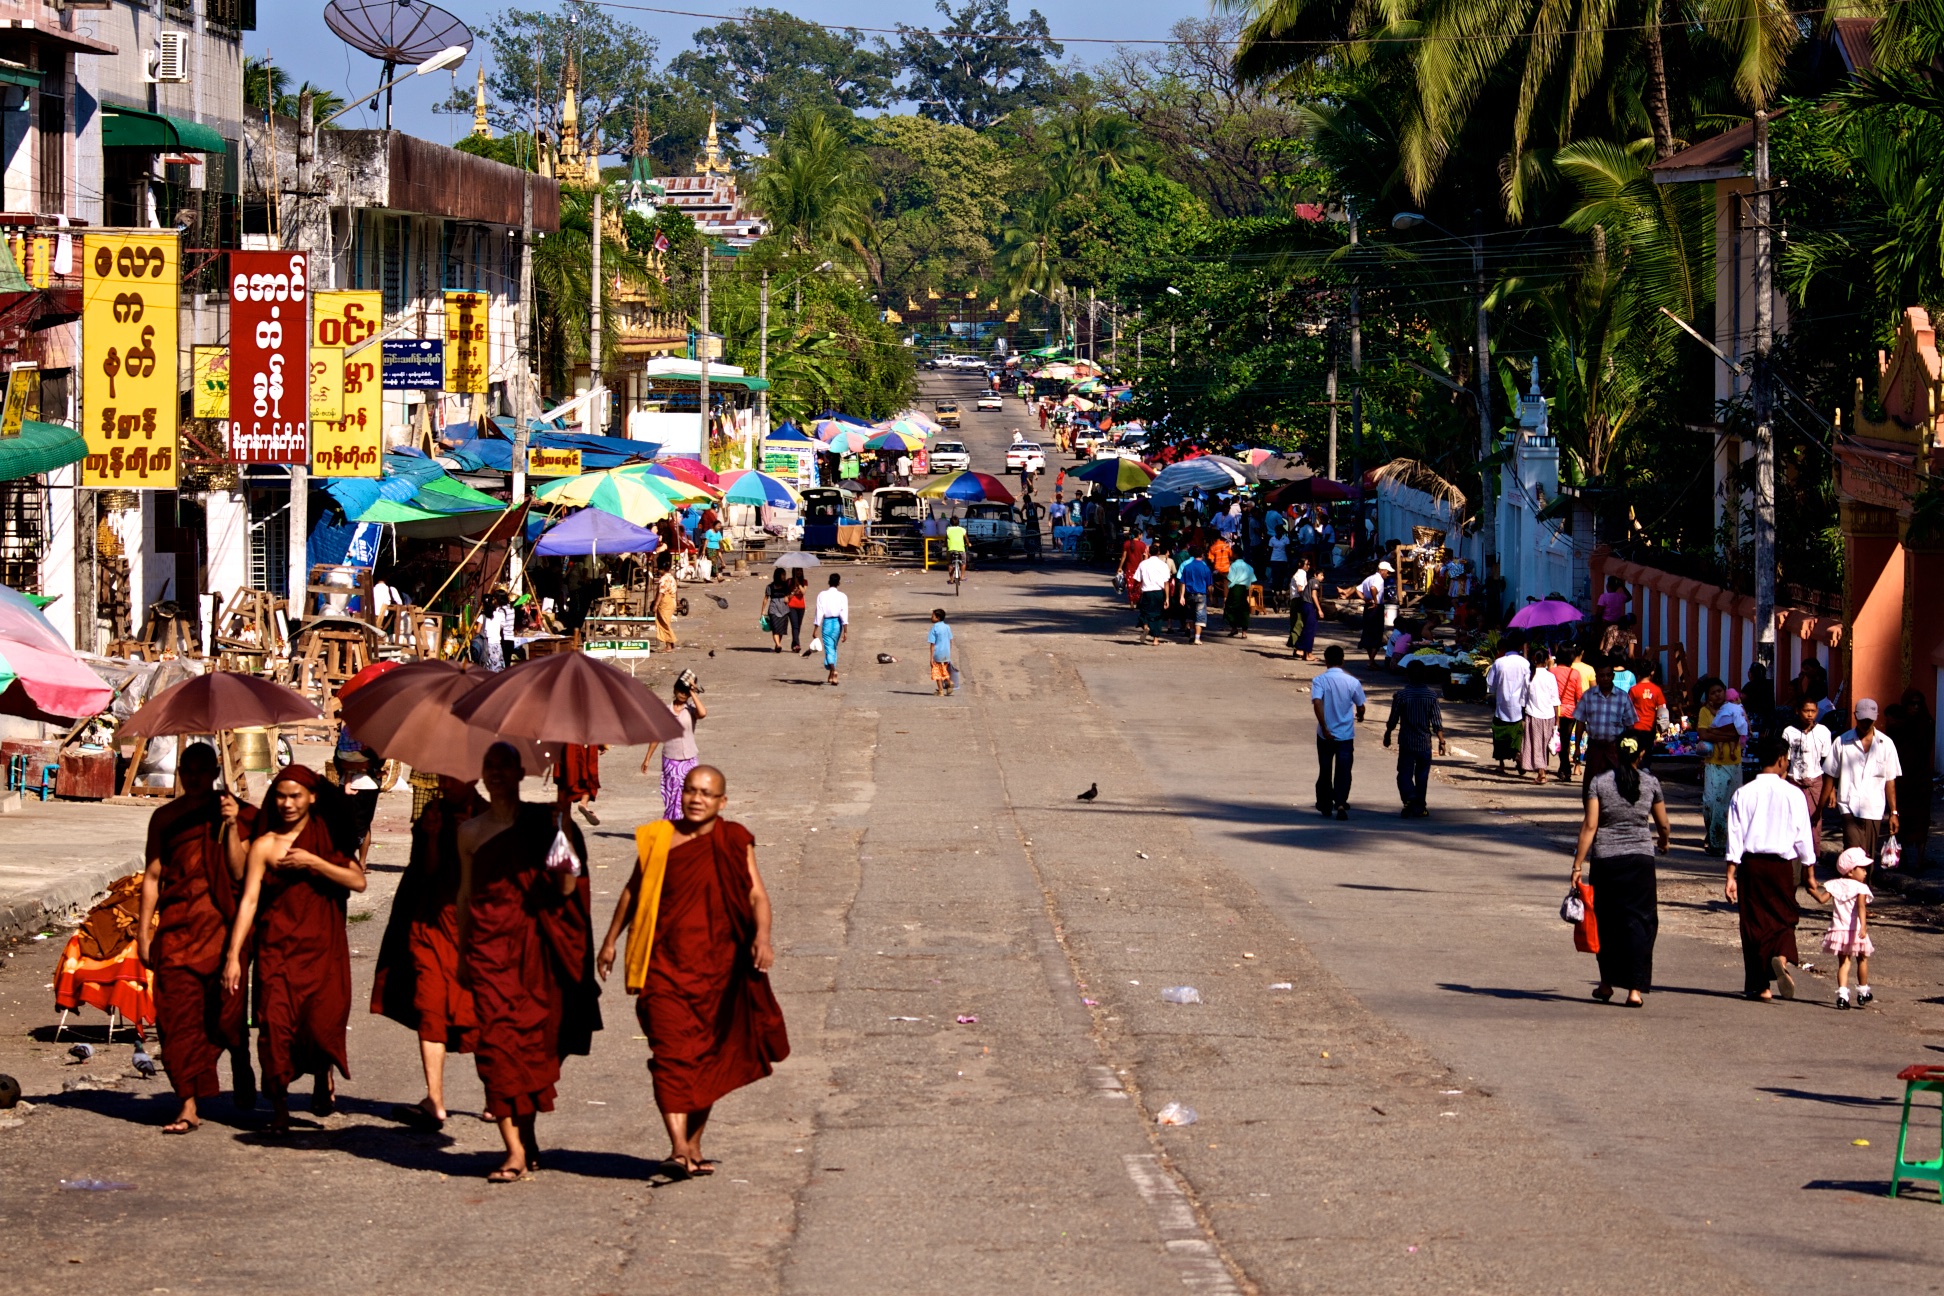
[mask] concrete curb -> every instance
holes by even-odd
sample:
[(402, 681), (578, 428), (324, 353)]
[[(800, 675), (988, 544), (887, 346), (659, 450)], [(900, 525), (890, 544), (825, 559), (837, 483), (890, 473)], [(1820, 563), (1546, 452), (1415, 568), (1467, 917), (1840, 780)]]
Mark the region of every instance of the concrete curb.
[(138, 858), (115, 863), (103, 863), (79, 869), (38, 889), (0, 899), (0, 941), (10, 941), (85, 912), (93, 899), (117, 879), (142, 870), (144, 861)]

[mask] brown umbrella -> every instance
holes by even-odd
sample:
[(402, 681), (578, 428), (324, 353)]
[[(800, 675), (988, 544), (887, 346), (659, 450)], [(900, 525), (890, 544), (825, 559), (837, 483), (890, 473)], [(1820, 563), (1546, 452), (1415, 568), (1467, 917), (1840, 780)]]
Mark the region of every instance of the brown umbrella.
[[(342, 701), (341, 718), (351, 735), (390, 759), (402, 761), (417, 770), (469, 780), (479, 779), (485, 751), (503, 736), (465, 723), (452, 714), (453, 704), (494, 678), (492, 674), (445, 661), (431, 660), (402, 664), (360, 686)], [(506, 737), (520, 752), (527, 772), (538, 774), (552, 761), (551, 753), (531, 740)]]
[(674, 739), (683, 732), (669, 707), (629, 674), (576, 650), (540, 657), (510, 668), (458, 701), (452, 713), (467, 724), (492, 731), (497, 736), (516, 735), (547, 743), (627, 746)]
[(252, 676), (220, 670), (185, 680), (152, 698), (119, 727), (121, 737), (151, 737), (188, 734), (210, 734), (242, 728), (263, 727), (320, 719), (322, 714), (313, 703), (284, 686)]

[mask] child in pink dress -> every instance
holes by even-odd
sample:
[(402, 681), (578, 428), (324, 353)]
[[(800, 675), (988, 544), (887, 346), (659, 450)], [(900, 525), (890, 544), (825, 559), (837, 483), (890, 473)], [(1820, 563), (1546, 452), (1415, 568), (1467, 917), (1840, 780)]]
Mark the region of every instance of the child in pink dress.
[(1837, 877), (1826, 886), (1830, 907), (1831, 926), (1822, 943), (1823, 952), (1838, 955), (1838, 986), (1836, 1007), (1842, 1011), (1852, 1008), (1848, 981), (1853, 963), (1856, 971), (1858, 993), (1855, 1006), (1860, 1008), (1873, 1002), (1868, 980), (1868, 958), (1875, 951), (1867, 933), (1867, 910), (1874, 897), (1864, 880), (1870, 867), (1870, 854), (1862, 848), (1852, 847), (1842, 852), (1836, 862)]

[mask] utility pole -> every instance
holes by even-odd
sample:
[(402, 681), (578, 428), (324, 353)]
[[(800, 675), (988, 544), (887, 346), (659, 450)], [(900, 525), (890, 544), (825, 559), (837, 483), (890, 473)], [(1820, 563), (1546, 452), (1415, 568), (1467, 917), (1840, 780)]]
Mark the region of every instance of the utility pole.
[[(287, 590), (288, 614), (292, 622), (304, 617), (309, 574), (308, 553), (308, 463), (290, 465), (290, 494), (287, 515)], [(297, 206), (302, 215), (290, 224), (295, 249), (310, 253), (314, 250), (310, 245), (309, 197), (315, 186), (315, 126), (313, 97), (307, 92), (300, 96), (296, 178)], [(309, 328), (309, 321), (306, 317), (299, 326)], [(312, 259), (307, 254), (307, 277)]]
[[(601, 387), (603, 378), (602, 351), (602, 241), (603, 193), (597, 186), (593, 195), (591, 240), (590, 325), (590, 392)], [(585, 418), (586, 425), (596, 433), (605, 432), (605, 420), (597, 421), (597, 411), (605, 412), (605, 397), (595, 396), (588, 403)]]
[(514, 371), (517, 390), (514, 405), (516, 425), (512, 458), (512, 501), (517, 502), (526, 498), (526, 454), (531, 435), (532, 407), (532, 387), (528, 364), (529, 329), (532, 266), (531, 255), (533, 208), (532, 172), (523, 173), (522, 240), (520, 258), (519, 303), (515, 313), (515, 349), (519, 359)]
[(1326, 389), (1328, 412), (1328, 460), (1326, 476), (1331, 479), (1336, 479), (1338, 466), (1338, 362), (1334, 342), (1332, 338), (1330, 367), (1326, 379)]
[[(1353, 388), (1351, 397), (1352, 447), (1352, 470), (1360, 491), (1363, 483), (1362, 446), (1363, 421), (1361, 376), (1362, 352), (1360, 297), (1354, 266), (1356, 254), (1352, 252), (1353, 275), (1350, 293), (1350, 355), (1353, 374)], [(1360, 245), (1359, 223), (1352, 203), (1346, 198), (1346, 213), (1348, 220), (1349, 244), (1354, 249)], [(1366, 503), (1360, 494), (1357, 507), (1358, 534), (1353, 537), (1353, 549), (1365, 543), (1363, 533)], [(1335, 458), (1333, 438), (1331, 460), (1334, 469)], [(1330, 399), (1335, 400), (1334, 382)], [(1334, 424), (1335, 411), (1332, 407), (1332, 419)]]
[(1088, 334), (1088, 359), (1097, 364), (1097, 323), (1095, 287), (1089, 287)]
[[(1482, 212), (1475, 212), (1475, 230), (1472, 247), (1476, 297), (1477, 405), (1479, 424), (1481, 461), (1489, 459), (1494, 452), (1490, 388), (1489, 317), (1487, 308), (1483, 248)], [(1488, 561), (1497, 554), (1497, 538), (1495, 490), (1498, 467), (1481, 467), (1481, 529), (1482, 551)]]
[(1772, 209), (1769, 146), (1769, 113), (1762, 109), (1754, 113), (1754, 247), (1753, 268), (1755, 301), (1753, 402), (1756, 427), (1756, 511), (1753, 542), (1756, 614), (1756, 659), (1773, 678), (1775, 650), (1775, 499), (1774, 478), (1772, 346), (1773, 244), (1770, 215)]
[[(769, 313), (769, 275), (767, 270), (762, 272), (760, 297), (759, 322), (759, 377), (767, 381), (767, 332)], [(759, 417), (763, 435), (767, 436), (770, 429), (768, 393), (766, 388), (758, 393)]]
[(709, 321), (710, 299), (710, 247), (705, 237), (702, 249), (702, 272), (697, 349), (700, 362), (699, 390), (700, 442), (702, 460), (706, 465), (710, 442)]

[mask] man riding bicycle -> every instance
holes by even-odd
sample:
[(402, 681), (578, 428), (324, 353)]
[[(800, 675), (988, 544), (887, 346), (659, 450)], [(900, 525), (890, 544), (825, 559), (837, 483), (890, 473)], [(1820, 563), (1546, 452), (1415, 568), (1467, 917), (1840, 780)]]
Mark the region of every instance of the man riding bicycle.
[(945, 535), (948, 558), (949, 579), (954, 582), (961, 580), (967, 564), (968, 554), (968, 535), (962, 518), (953, 518), (948, 526)]

